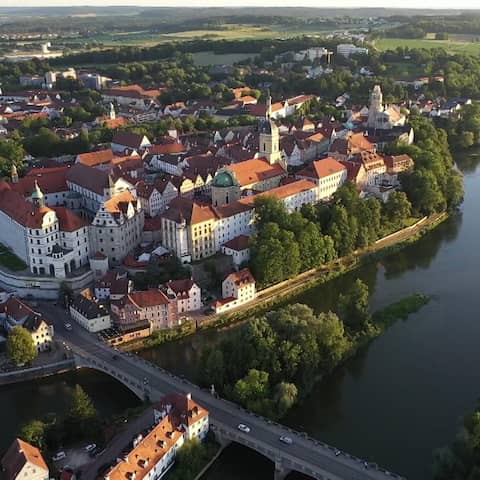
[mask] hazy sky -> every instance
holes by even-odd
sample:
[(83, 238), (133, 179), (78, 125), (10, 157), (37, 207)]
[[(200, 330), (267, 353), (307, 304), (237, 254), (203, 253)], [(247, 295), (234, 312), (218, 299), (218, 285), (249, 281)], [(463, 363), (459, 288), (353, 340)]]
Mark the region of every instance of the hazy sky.
[(475, 8), (480, 9), (480, 2), (477, 0), (458, 0), (454, 2), (450, 0), (364, 0), (360, 2), (357, 0), (344, 0), (340, 2), (332, 0), (243, 0), (239, 3), (231, 0), (190, 0), (187, 2), (180, 0), (24, 0), (19, 2), (18, 0), (0, 0), (0, 6), (77, 6), (84, 5), (97, 6), (120, 5), (170, 6), (179, 7), (184, 6), (188, 6), (192, 7), (197, 6), (233, 6), (237, 7), (242, 6), (267, 6), (271, 7), (278, 6), (336, 7), (340, 6), (350, 8), (368, 7), (411, 8)]

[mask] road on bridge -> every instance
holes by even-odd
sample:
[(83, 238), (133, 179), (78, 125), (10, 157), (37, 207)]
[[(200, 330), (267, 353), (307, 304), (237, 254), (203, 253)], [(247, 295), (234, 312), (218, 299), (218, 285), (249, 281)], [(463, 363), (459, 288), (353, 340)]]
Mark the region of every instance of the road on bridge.
[[(369, 480), (395, 478), (403, 478), (388, 471), (365, 466), (364, 460), (358, 459), (343, 452), (337, 456), (335, 447), (330, 447), (303, 434), (299, 433), (246, 411), (239, 406), (227, 401), (213, 397), (210, 393), (187, 381), (165, 371), (134, 355), (119, 352), (97, 340), (96, 336), (87, 332), (77, 324), (71, 321), (69, 314), (64, 309), (47, 302), (39, 302), (37, 309), (41, 311), (54, 325), (56, 335), (70, 346), (74, 352), (80, 356), (100, 361), (124, 374), (136, 378), (140, 384), (146, 381), (146, 389), (152, 399), (171, 392), (192, 393), (193, 398), (210, 412), (210, 422), (214, 430), (228, 432), (227, 438), (233, 438), (238, 442), (260, 451), (268, 452), (270, 460), (281, 459), (285, 465), (293, 465), (292, 469), (307, 472), (296, 467), (307, 466), (314, 478), (333, 480)], [(150, 411), (135, 421), (137, 425), (128, 425), (126, 434), (116, 441), (115, 448), (111, 448), (84, 470), (82, 479), (89, 480), (96, 478), (98, 467), (114, 460), (129, 441), (133, 438), (134, 434), (148, 426), (148, 421), (153, 421)], [(293, 439), (293, 445), (286, 445), (279, 441), (281, 435), (287, 435)], [(240, 432), (237, 428), (240, 423), (248, 425), (251, 430), (248, 434)], [(64, 326), (65, 321), (73, 324), (73, 330), (67, 331)]]

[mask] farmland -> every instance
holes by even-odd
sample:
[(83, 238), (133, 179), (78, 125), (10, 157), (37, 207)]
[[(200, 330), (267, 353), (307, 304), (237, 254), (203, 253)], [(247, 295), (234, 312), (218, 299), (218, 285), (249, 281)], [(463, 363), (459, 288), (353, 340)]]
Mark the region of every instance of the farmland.
[(455, 36), (447, 40), (436, 40), (428, 38), (422, 39), (383, 38), (375, 41), (375, 47), (381, 51), (402, 48), (423, 48), (427, 49), (438, 48), (442, 48), (451, 53), (457, 53), (480, 54), (480, 42), (473, 40), (475, 39), (465, 38), (461, 36)]

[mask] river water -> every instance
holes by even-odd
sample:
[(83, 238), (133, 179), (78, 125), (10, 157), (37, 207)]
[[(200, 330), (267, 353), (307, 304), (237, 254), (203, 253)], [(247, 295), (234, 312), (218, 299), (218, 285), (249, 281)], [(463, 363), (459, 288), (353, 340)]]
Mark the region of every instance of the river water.
[[(370, 286), (372, 309), (378, 309), (413, 292), (426, 293), (432, 298), (429, 304), (406, 321), (397, 323), (367, 349), (349, 361), (326, 380), (318, 384), (305, 401), (290, 412), (283, 422), (311, 435), (404, 475), (411, 480), (426, 480), (431, 478), (430, 469), (433, 449), (451, 443), (462, 416), (471, 411), (480, 395), (480, 373), (477, 367), (480, 361), (480, 285), (480, 255), (477, 249), (480, 236), (480, 170), (478, 157), (471, 157), (457, 162), (465, 175), (465, 200), (462, 211), (414, 244), (376, 264), (370, 264), (302, 294), (295, 301), (306, 303), (319, 312), (334, 307), (340, 293), (359, 277)], [(8, 432), (14, 432), (17, 425), (32, 417), (32, 405), (40, 404), (37, 411), (54, 411), (64, 405), (62, 389), (56, 383), (65, 381), (58, 378), (0, 389), (0, 425), (10, 425)], [(220, 332), (203, 332), (193, 337), (159, 347), (142, 353), (146, 357), (171, 370), (195, 380), (198, 375), (198, 359), (202, 349), (217, 342), (232, 330)], [(244, 452), (238, 445), (227, 448), (206, 476), (207, 480), (225, 479), (246, 480), (270, 478), (272, 464), (252, 452), (246, 461)], [(103, 388), (92, 388), (92, 397), (102, 405), (104, 394), (108, 409), (119, 408), (123, 396), (123, 386), (91, 372), (86, 376)], [(14, 419), (5, 409), (21, 400), (24, 405)], [(45, 395), (43, 381), (53, 392)]]

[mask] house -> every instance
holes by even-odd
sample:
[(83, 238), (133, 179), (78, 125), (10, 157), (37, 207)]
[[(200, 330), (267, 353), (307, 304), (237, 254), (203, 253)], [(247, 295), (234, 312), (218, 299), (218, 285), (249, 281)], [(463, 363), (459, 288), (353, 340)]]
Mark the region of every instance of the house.
[(2, 303), (0, 303), (0, 326), (8, 334), (15, 327), (20, 326), (28, 330), (36, 347), (38, 352), (42, 352), (50, 350), (53, 340), (54, 333), (53, 326), (47, 322), (40, 313), (36, 312), (24, 302), (14, 296), (8, 298)]
[(101, 303), (96, 299), (83, 294), (80, 294), (75, 297), (73, 301), (69, 306), (70, 315), (72, 319), (89, 332), (94, 333), (110, 328), (112, 324), (109, 312), (105, 305)]
[(331, 157), (327, 157), (327, 158), (315, 161), (305, 167), (296, 174), (296, 178), (310, 180), (317, 184), (319, 188), (319, 195), (320, 199), (325, 199), (331, 197), (337, 190), (347, 179), (347, 168), (339, 162)]
[(116, 153), (132, 152), (133, 151), (139, 152), (143, 152), (151, 146), (151, 142), (145, 135), (141, 135), (126, 131), (118, 131), (114, 136), (111, 143), (111, 149)]
[(101, 278), (95, 282), (94, 291), (95, 297), (101, 300), (113, 300), (111, 301), (119, 300), (133, 291), (133, 282), (129, 280), (126, 273), (122, 273), (110, 270)]
[(2, 478), (6, 480), (49, 480), (49, 469), (39, 449), (28, 443), (18, 438), (16, 438), (12, 443), (3, 457), (1, 461), (1, 465), (3, 472)]
[(237, 272), (232, 272), (226, 277), (222, 283), (222, 299), (215, 302), (212, 306), (216, 314), (217, 313), (222, 313), (252, 301), (256, 298), (255, 280), (247, 267)]
[(192, 311), (200, 310), (202, 306), (201, 295), (201, 288), (191, 279), (182, 279), (180, 280), (171, 280), (166, 285), (166, 293), (169, 298), (175, 298), (177, 302), (177, 308), (179, 314)]
[(152, 330), (157, 330), (174, 327), (179, 325), (176, 299), (171, 299), (162, 291), (158, 289), (150, 289), (145, 291), (138, 291), (130, 293), (125, 297), (117, 301), (111, 303), (112, 310), (118, 318), (118, 322), (121, 327), (129, 327), (142, 322), (149, 321)]
[(406, 154), (400, 155), (388, 155), (384, 157), (386, 168), (386, 173), (385, 177), (390, 183), (394, 185), (398, 183), (398, 175), (401, 173), (412, 169), (414, 165), (414, 161), (410, 156)]
[(186, 441), (196, 438), (203, 440), (208, 432), (209, 428), (209, 412), (193, 400), (190, 394), (168, 394), (153, 408), (155, 425), (144, 436), (140, 434), (133, 438), (133, 447), (126, 452), (124, 457), (108, 470), (103, 477), (106, 480), (159, 480), (173, 465), (178, 451)]
[(245, 235), (240, 235), (235, 237), (222, 245), (222, 253), (232, 257), (232, 260), (235, 267), (239, 267), (240, 265), (244, 264), (250, 260), (249, 236)]

